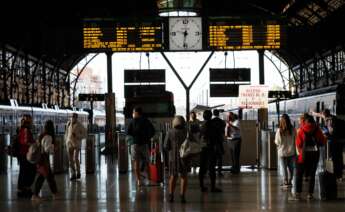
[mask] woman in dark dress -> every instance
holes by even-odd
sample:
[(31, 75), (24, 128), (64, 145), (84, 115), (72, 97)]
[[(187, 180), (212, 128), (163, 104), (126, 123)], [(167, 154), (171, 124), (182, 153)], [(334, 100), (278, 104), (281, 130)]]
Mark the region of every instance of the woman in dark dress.
[(181, 188), (180, 192), (181, 202), (184, 203), (186, 202), (185, 197), (187, 186), (188, 161), (188, 159), (184, 159), (180, 158), (179, 150), (187, 135), (186, 123), (184, 118), (181, 116), (176, 116), (173, 121), (173, 128), (169, 130), (169, 131), (165, 139), (165, 146), (167, 151), (168, 149), (169, 159), (169, 201), (172, 202), (174, 201), (174, 194), (177, 178), (180, 174), (181, 184)]

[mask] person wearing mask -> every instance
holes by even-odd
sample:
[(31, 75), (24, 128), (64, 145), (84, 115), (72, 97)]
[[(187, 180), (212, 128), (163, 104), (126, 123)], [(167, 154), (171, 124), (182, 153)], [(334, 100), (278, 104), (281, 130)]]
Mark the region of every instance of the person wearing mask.
[[(312, 115), (315, 116), (322, 118), (324, 122), (324, 134), (327, 138), (330, 149), (330, 154), (333, 162), (334, 172), (335, 176), (336, 175), (338, 183), (343, 181), (342, 175), (343, 167), (343, 142), (340, 141), (339, 136), (335, 135), (337, 134), (336, 130), (338, 123), (337, 117), (331, 114), (329, 109), (325, 109), (322, 113), (317, 113), (312, 111)], [(338, 134), (341, 134), (345, 132), (342, 132)]]
[(81, 148), (81, 141), (87, 137), (87, 132), (86, 128), (82, 125), (82, 123), (78, 121), (78, 114), (74, 113), (73, 112), (72, 117), (70, 121), (69, 120), (66, 126), (65, 137), (68, 154), (69, 164), (71, 172), (71, 176), (70, 180), (73, 181), (77, 179), (80, 179), (81, 176), (80, 171), (80, 165), (79, 156)]
[[(137, 185), (138, 187), (142, 186), (142, 180), (140, 174), (140, 164), (144, 164), (147, 169), (148, 165), (150, 139), (155, 135), (155, 130), (152, 124), (148, 119), (143, 116), (142, 108), (136, 106), (133, 110), (132, 119), (128, 126), (127, 131), (127, 135), (132, 136), (133, 139), (131, 147), (131, 155), (134, 165), (134, 170), (136, 178)], [(149, 177), (149, 172), (148, 175)]]
[(230, 154), (232, 165), (230, 172), (234, 174), (238, 174), (240, 171), (240, 159), (241, 143), (240, 124), (238, 118), (238, 116), (232, 112), (230, 112), (227, 119), (226, 128), (226, 136), (229, 143), (230, 141)]
[(204, 182), (204, 176), (208, 170), (210, 178), (211, 184), (211, 192), (222, 192), (222, 190), (218, 188), (216, 188), (216, 172), (215, 170), (217, 154), (217, 144), (218, 140), (214, 138), (216, 131), (213, 124), (211, 120), (212, 116), (212, 112), (209, 110), (205, 110), (203, 114), (204, 121), (205, 121), (203, 125), (201, 127), (201, 139), (206, 145), (202, 150), (200, 157), (199, 183), (202, 192), (207, 192), (207, 187), (205, 187)]
[(224, 147), (223, 145), (224, 141), (225, 129), (226, 125), (225, 121), (219, 118), (219, 110), (215, 109), (214, 111), (213, 109), (213, 114), (214, 118), (212, 119), (212, 123), (215, 130), (214, 139), (216, 139), (217, 151), (217, 160), (218, 172), (218, 176), (222, 177), (223, 176), (222, 171), (222, 166), (224, 151)]
[(47, 180), (48, 184), (53, 195), (53, 199), (57, 199), (57, 187), (54, 175), (50, 166), (49, 154), (53, 154), (54, 152), (55, 134), (55, 128), (53, 122), (49, 119), (45, 124), (44, 128), (44, 132), (39, 136), (39, 140), (41, 147), (42, 151), (41, 158), (37, 165), (37, 168), (38, 176), (35, 183), (34, 192), (32, 199), (34, 201), (38, 201), (42, 199), (39, 195), (41, 189), (45, 179)]
[(292, 179), (294, 175), (294, 159), (296, 150), (295, 146), (296, 132), (292, 125), (289, 117), (287, 114), (283, 114), (280, 119), (279, 123), (279, 127), (276, 132), (275, 139), (275, 143), (277, 146), (278, 156), (280, 159), (282, 165), (283, 171), (283, 176), (284, 180), (282, 185), (285, 186), (292, 186)]
[(185, 119), (181, 116), (176, 116), (173, 120), (173, 128), (169, 130), (165, 138), (165, 148), (168, 150), (169, 158), (168, 164), (169, 168), (169, 202), (174, 202), (174, 194), (177, 178), (180, 174), (180, 181), (181, 185), (180, 194), (180, 198), (182, 203), (186, 203), (185, 196), (187, 185), (187, 176), (189, 167), (188, 164), (188, 158), (180, 158), (180, 154), (179, 151), (182, 144), (185, 140), (187, 135), (187, 131)]
[(309, 200), (313, 199), (313, 195), (315, 183), (315, 176), (318, 162), (319, 158), (319, 147), (324, 145), (326, 143), (326, 139), (323, 134), (321, 130), (317, 125), (313, 117), (309, 115), (304, 115), (303, 119), (297, 134), (296, 141), (297, 153), (298, 155), (296, 164), (297, 168), (296, 173), (296, 188), (290, 200), (300, 200), (303, 184), (303, 175), (305, 174), (309, 177), (308, 182), (309, 182), (307, 199)]
[(31, 186), (34, 182), (36, 173), (36, 169), (35, 165), (31, 163), (27, 160), (26, 155), (31, 144), (35, 143), (32, 133), (31, 128), (32, 130), (32, 119), (30, 115), (24, 115), (21, 121), (21, 125), (18, 131), (19, 154), (18, 153), (19, 168), (18, 185), (17, 183), (18, 188), (18, 192), (17, 193), (18, 197), (26, 197), (30, 198), (32, 195)]

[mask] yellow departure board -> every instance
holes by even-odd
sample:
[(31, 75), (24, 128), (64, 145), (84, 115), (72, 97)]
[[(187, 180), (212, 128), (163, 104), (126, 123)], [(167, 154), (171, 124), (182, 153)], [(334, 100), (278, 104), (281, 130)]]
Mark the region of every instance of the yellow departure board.
[(154, 23), (134, 23), (136, 24), (120, 23), (115, 21), (93, 20), (84, 21), (83, 34), (83, 48), (92, 50), (97, 51), (129, 52), (137, 52), (158, 51), (162, 50), (163, 46), (163, 38), (162, 23), (158, 22)]
[(246, 50), (269, 49), (280, 49), (282, 42), (282, 29), (281, 25), (277, 24), (258, 25), (248, 24), (230, 24), (219, 22), (214, 22), (208, 24), (208, 48), (211, 50)]

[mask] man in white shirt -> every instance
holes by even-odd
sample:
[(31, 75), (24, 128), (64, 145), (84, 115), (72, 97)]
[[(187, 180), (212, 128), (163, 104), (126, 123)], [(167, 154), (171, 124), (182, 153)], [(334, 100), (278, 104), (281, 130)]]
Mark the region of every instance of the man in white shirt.
[(230, 112), (227, 119), (226, 132), (226, 136), (229, 143), (230, 141), (230, 155), (232, 163), (231, 173), (236, 174), (240, 173), (240, 163), (239, 161), (240, 159), (241, 143), (240, 126), (237, 114)]
[(67, 122), (65, 136), (66, 143), (69, 159), (69, 164), (71, 171), (71, 176), (70, 180), (73, 180), (80, 179), (80, 166), (79, 155), (81, 147), (81, 143), (82, 139), (86, 138), (87, 134), (86, 128), (78, 121), (78, 114), (74, 113), (73, 114), (71, 120)]

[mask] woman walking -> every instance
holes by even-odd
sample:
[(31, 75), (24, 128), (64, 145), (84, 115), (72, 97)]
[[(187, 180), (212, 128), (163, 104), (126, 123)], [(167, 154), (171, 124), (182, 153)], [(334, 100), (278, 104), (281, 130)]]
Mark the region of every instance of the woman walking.
[(173, 128), (169, 130), (169, 131), (165, 139), (165, 147), (168, 151), (169, 157), (169, 197), (169, 202), (174, 202), (174, 193), (178, 176), (180, 175), (181, 184), (180, 193), (180, 198), (182, 203), (186, 203), (185, 196), (187, 185), (187, 175), (189, 167), (188, 166), (188, 159), (180, 158), (179, 150), (187, 135), (186, 123), (184, 118), (181, 116), (176, 116), (173, 121)]
[(54, 125), (52, 121), (48, 120), (45, 124), (44, 128), (44, 132), (39, 136), (39, 140), (41, 147), (42, 151), (41, 158), (37, 165), (38, 178), (36, 180), (34, 189), (34, 193), (32, 197), (32, 201), (41, 200), (39, 194), (45, 179), (47, 180), (48, 184), (53, 195), (53, 199), (57, 199), (57, 187), (53, 172), (52, 171), (50, 166), (49, 155), (53, 153), (54, 152), (55, 134)]

